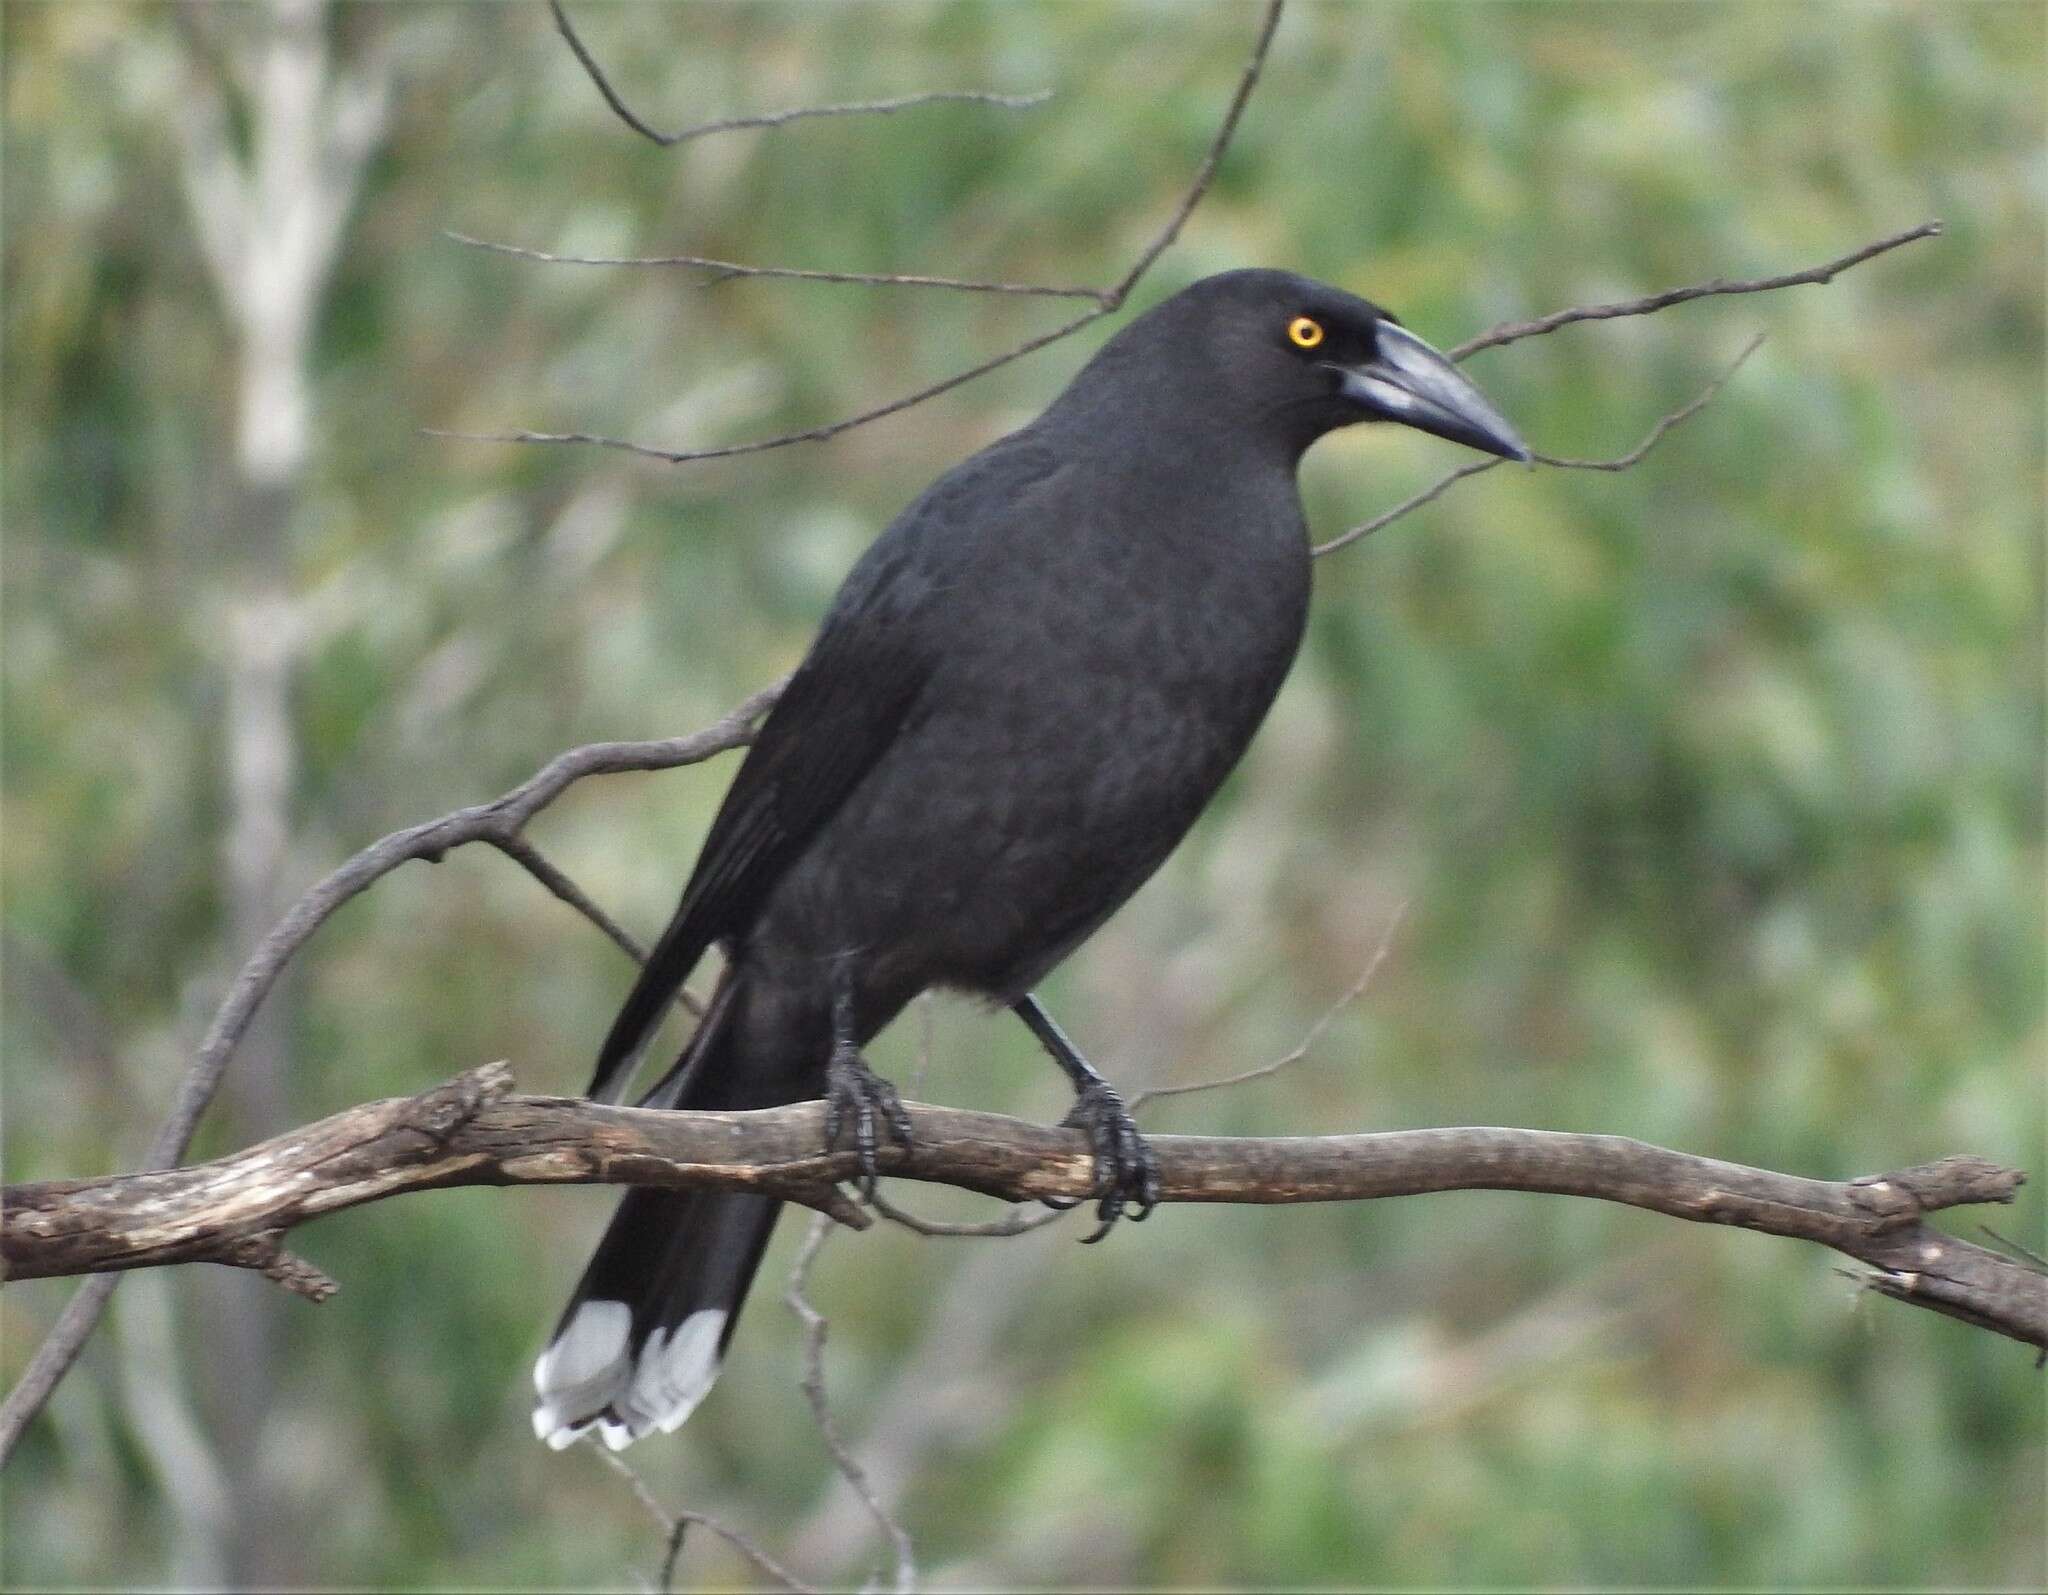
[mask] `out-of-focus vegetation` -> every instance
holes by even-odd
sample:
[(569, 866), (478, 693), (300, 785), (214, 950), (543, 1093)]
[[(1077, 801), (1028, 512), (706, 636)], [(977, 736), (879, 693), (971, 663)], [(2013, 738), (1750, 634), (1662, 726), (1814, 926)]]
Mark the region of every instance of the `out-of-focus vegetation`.
[[(1765, 328), (1771, 340), (1714, 404), (1629, 475), (1496, 471), (1322, 565), (1308, 647), (1246, 767), (1158, 880), (1051, 984), (1050, 1002), (1115, 1077), (1138, 1085), (1222, 1074), (1284, 1051), (1412, 904), (1380, 977), (1302, 1062), (1272, 1081), (1159, 1105), (1157, 1128), (1293, 1132), (1479, 1121), (1611, 1131), (1812, 1175), (1846, 1176), (1964, 1150), (2047, 1172), (2042, 1099), (2043, 19), (2038, 5), (1299, 6), (1214, 190), (1139, 299), (1229, 265), (1281, 263), (1370, 293), (1438, 342), (1571, 303), (1800, 266), (1932, 215), (1949, 234), (1820, 286), (1577, 329), (1475, 359), (1473, 372), (1541, 449), (1618, 453)], [(674, 444), (733, 440), (846, 414), (1054, 324), (1051, 303), (520, 264), (444, 242), (443, 227), (555, 249), (1107, 283), (1166, 214), (1210, 135), (1257, 19), (1241, 6), (582, 7), (588, 38), (652, 121), (957, 86), (1059, 92), (1031, 113), (955, 105), (651, 148), (606, 112), (536, 6), (363, 7), (335, 19), (343, 50), (397, 29), (401, 94), (319, 323), (317, 464), (283, 551), (302, 626), (292, 885), (388, 829), (497, 792), (567, 744), (692, 729), (794, 661), (841, 571), (924, 480), (1038, 409), (1086, 354), (1080, 339), (832, 444), (673, 470), (603, 452), (436, 442), (420, 426), (584, 428)], [(934, 1583), (2041, 1585), (2044, 1387), (2023, 1347), (1860, 1295), (1816, 1249), (1557, 1199), (1476, 1194), (1332, 1209), (1177, 1211), (1083, 1251), (1068, 1228), (1000, 1243), (838, 1236), (816, 1269), (837, 1410), (855, 1440), (911, 1471), (903, 1511)], [(75, 3), (6, 8), (6, 1153), (10, 1178), (131, 1165), (238, 958), (220, 924), (220, 648), (231, 359), (164, 136), (190, 62), (164, 8)], [(280, 1306), (283, 1348), (261, 1433), (206, 1433), (200, 1291), (262, 1295), (258, 1280), (139, 1276), (8, 1472), (4, 1574), (13, 1585), (176, 1582), (217, 1564), (210, 1458), (255, 1453), (298, 1574), (325, 1585), (518, 1587), (631, 1582), (658, 1538), (618, 1477), (531, 1440), (525, 1370), (607, 1208), (602, 1193), (463, 1192), (356, 1210), (298, 1238), (346, 1287), (331, 1306)], [(324, 931), (295, 975), (289, 1103), (304, 1118), (506, 1056), (528, 1089), (574, 1090), (628, 975), (619, 953), (500, 858), (478, 851), (393, 876)], [(815, 1577), (861, 1579), (883, 1553), (841, 1499), (798, 1389), (781, 1236), (720, 1391), (685, 1431), (632, 1454), (663, 1498), (726, 1514)], [(583, 786), (536, 827), (540, 844), (637, 929), (659, 927), (731, 763)], [(928, 1068), (907, 1021), (877, 1059), (928, 1097), (1052, 1117), (1065, 1093), (1019, 1026), (940, 1004)], [(1305, 472), (1312, 522), (1325, 536), (1394, 502), (1457, 458), (1447, 444), (1381, 431), (1324, 444)], [(66, 1291), (10, 1288), (3, 1372), (17, 1374)], [(744, 1582), (746, 1566), (700, 1535), (685, 1574)], [(1994, 1224), (2041, 1248), (2039, 1184)]]

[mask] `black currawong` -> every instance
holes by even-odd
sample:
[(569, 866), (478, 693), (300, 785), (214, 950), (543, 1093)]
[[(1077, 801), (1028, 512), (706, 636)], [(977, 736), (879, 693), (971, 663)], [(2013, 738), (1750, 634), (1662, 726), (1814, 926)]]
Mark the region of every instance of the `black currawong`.
[[(1292, 274), (1246, 269), (1194, 283), (1111, 338), (1039, 419), (945, 473), (860, 558), (732, 784), (675, 914), (604, 1043), (590, 1095), (618, 1099), (680, 984), (715, 943), (727, 962), (706, 1017), (647, 1105), (742, 1110), (826, 1096), (833, 1138), (850, 1127), (871, 1179), (876, 1132), (907, 1133), (895, 1092), (863, 1064), (858, 1049), (925, 988), (954, 987), (1014, 1007), (1075, 1083), (1073, 1114), (1096, 1148), (1103, 1231), (1126, 1209), (1141, 1218), (1157, 1196), (1150, 1155), (1119, 1100), (1029, 996), (1031, 988), (1133, 893), (1175, 846), (1247, 746), (1298, 650), (1310, 588), (1310, 558), (1295, 472), (1303, 451), (1331, 429), (1390, 420), (1515, 460), (1530, 457), (1512, 428), (1450, 363), (1369, 301)], [(709, 1389), (777, 1214), (776, 1201), (746, 1194), (637, 1191), (626, 1195), (535, 1370), (537, 1433), (559, 1448), (594, 1424), (613, 1447), (681, 1423)]]

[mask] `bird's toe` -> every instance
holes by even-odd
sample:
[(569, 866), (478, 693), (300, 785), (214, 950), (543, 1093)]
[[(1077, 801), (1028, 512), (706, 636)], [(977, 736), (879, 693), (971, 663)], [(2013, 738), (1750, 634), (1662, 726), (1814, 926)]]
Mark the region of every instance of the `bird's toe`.
[[(1104, 1238), (1122, 1217), (1137, 1223), (1148, 1217), (1158, 1201), (1159, 1183), (1156, 1160), (1117, 1091), (1100, 1082), (1084, 1087), (1063, 1124), (1086, 1131), (1094, 1157), (1098, 1226), (1084, 1241), (1091, 1244)], [(1078, 1205), (1052, 1198), (1047, 1205), (1058, 1206)]]
[(868, 1067), (856, 1048), (836, 1048), (827, 1069), (825, 1143), (828, 1151), (839, 1147), (842, 1132), (850, 1123), (861, 1177), (859, 1187), (866, 1198), (872, 1200), (878, 1180), (878, 1128), (907, 1149), (913, 1142), (911, 1120), (894, 1085)]

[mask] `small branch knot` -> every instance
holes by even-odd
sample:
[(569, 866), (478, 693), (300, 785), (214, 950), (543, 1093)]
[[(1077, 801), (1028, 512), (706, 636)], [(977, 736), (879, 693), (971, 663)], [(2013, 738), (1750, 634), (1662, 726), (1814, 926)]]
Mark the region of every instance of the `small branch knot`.
[(508, 1064), (498, 1060), (469, 1070), (451, 1080), (410, 1100), (405, 1109), (405, 1126), (430, 1137), (438, 1144), (445, 1143), (456, 1130), (473, 1119), (482, 1108), (511, 1094), (515, 1082)]
[(254, 1270), (295, 1294), (317, 1304), (326, 1301), (339, 1290), (338, 1283), (318, 1268), (284, 1249), (281, 1231), (272, 1230), (235, 1238), (220, 1249), (217, 1260), (228, 1265)]
[(1984, 1203), (2012, 1203), (2025, 1174), (1974, 1156), (1958, 1155), (1888, 1174), (1862, 1177), (1849, 1183), (1849, 1198), (1869, 1222), (1873, 1234), (1883, 1234), (1909, 1226), (1926, 1214), (1947, 1208)]

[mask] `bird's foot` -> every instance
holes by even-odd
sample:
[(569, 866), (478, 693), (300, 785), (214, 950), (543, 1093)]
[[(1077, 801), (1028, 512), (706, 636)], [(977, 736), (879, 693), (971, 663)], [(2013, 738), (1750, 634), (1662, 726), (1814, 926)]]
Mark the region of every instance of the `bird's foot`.
[(877, 1147), (878, 1122), (904, 1148), (912, 1144), (912, 1124), (895, 1087), (869, 1067), (854, 1046), (844, 1045), (835, 1047), (827, 1068), (825, 1142), (828, 1151), (838, 1146), (841, 1129), (851, 1122), (861, 1175), (859, 1189), (864, 1199), (872, 1201), (878, 1180)]
[[(1100, 1242), (1122, 1216), (1138, 1223), (1148, 1217), (1159, 1200), (1159, 1178), (1155, 1158), (1119, 1095), (1108, 1083), (1097, 1078), (1082, 1085), (1063, 1125), (1086, 1131), (1094, 1154), (1099, 1226), (1083, 1243)], [(1076, 1205), (1055, 1199), (1047, 1205), (1060, 1206)]]

